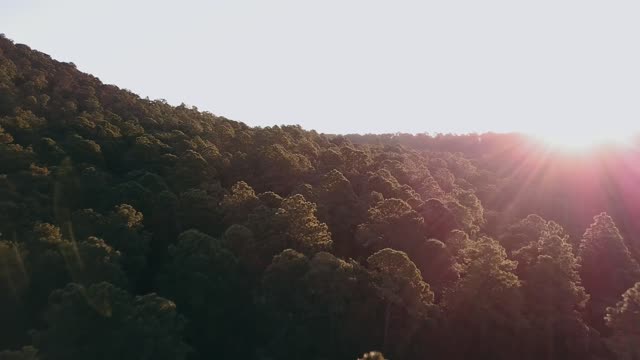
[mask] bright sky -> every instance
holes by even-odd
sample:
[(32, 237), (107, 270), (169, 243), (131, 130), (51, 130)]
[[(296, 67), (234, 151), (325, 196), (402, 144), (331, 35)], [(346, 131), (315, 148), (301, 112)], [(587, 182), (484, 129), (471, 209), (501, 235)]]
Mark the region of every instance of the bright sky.
[(57, 0), (0, 0), (0, 30), (9, 38), (49, 54), (61, 61), (73, 61), (81, 70), (152, 99), (163, 98), (176, 105), (182, 102), (250, 125), (299, 124), (306, 128), (332, 133), (520, 131), (538, 133), (570, 133), (578, 127), (588, 133), (626, 133), (640, 123), (640, 1), (490, 0), (385, 1), (369, 0), (200, 0)]

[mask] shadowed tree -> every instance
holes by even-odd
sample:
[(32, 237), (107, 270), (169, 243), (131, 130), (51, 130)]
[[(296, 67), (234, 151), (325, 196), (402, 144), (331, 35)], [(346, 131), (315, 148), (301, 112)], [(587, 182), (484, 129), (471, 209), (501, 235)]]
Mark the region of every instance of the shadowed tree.
[(224, 216), (219, 205), (220, 199), (214, 194), (210, 194), (206, 191), (201, 189), (189, 189), (180, 195), (178, 218), (180, 225), (182, 229), (189, 229), (194, 228), (212, 235), (218, 234), (225, 229), (221, 224)]
[(499, 239), (500, 244), (510, 253), (528, 245), (532, 242), (537, 242), (542, 237), (558, 236), (564, 239), (567, 235), (563, 228), (555, 222), (551, 221), (547, 221), (541, 217), (535, 214), (532, 214), (510, 226), (506, 230)]
[(519, 250), (514, 255), (518, 263), (517, 271), (524, 283), (522, 289), (524, 297), (525, 311), (531, 333), (526, 338), (529, 346), (526, 352), (531, 359), (588, 359), (592, 352), (590, 348), (590, 337), (595, 335), (584, 322), (581, 315), (584, 310), (588, 297), (583, 287), (578, 272), (579, 267), (571, 246), (565, 239), (553, 234), (547, 233), (538, 240)]
[(285, 249), (290, 248), (310, 256), (317, 252), (331, 249), (332, 241), (327, 225), (319, 221), (315, 215), (315, 204), (306, 201), (302, 195), (297, 194), (281, 200), (278, 208), (272, 208), (262, 205), (255, 208), (248, 216), (247, 220), (241, 225), (234, 225), (225, 232), (225, 239), (240, 261), (254, 274), (258, 274), (268, 266), (274, 256)]
[(0, 360), (37, 360), (41, 357), (38, 356), (38, 350), (32, 346), (25, 346), (20, 350), (14, 351), (6, 350), (0, 352)]
[(286, 244), (290, 247), (309, 255), (321, 251), (326, 251), (331, 249), (332, 243), (331, 235), (326, 224), (319, 221), (316, 217), (316, 205), (307, 201), (300, 194), (283, 199), (280, 209), (276, 214), (276, 222), (286, 224), (286, 229), (284, 234), (287, 239)]
[(518, 354), (520, 337), (524, 322), (521, 312), (522, 308), (522, 299), (520, 291), (521, 283), (514, 273), (517, 263), (507, 259), (505, 250), (495, 240), (484, 237), (474, 242), (467, 248), (463, 250), (468, 261), (464, 266), (462, 278), (445, 294), (443, 301), (444, 309), (449, 322), (451, 358), (464, 359), (471, 357), (493, 359), (512, 359)]
[(389, 247), (411, 253), (424, 240), (423, 227), (423, 219), (418, 213), (413, 210), (409, 204), (399, 199), (384, 199), (374, 207), (369, 209), (366, 222), (358, 226), (356, 238), (361, 247), (365, 249), (365, 253), (372, 253), (384, 248)]
[(258, 190), (271, 190), (283, 196), (290, 193), (295, 186), (296, 182), (300, 182), (304, 176), (314, 169), (308, 158), (303, 155), (289, 151), (279, 144), (272, 144), (255, 153), (257, 157), (257, 173), (260, 174), (260, 184), (263, 188)]
[(433, 239), (423, 240), (421, 244), (416, 248), (412, 258), (420, 271), (423, 278), (432, 288), (439, 301), (444, 290), (449, 287), (459, 279), (460, 266), (457, 262), (454, 256), (447, 246), (439, 240)]
[(345, 163), (348, 164), (348, 172), (353, 173), (357, 173), (361, 174), (364, 173), (371, 163), (371, 159), (369, 155), (364, 151), (345, 144), (345, 145), (340, 148), (340, 152)]
[(139, 288), (142, 277), (147, 269), (147, 258), (151, 235), (143, 229), (143, 214), (127, 204), (117, 205), (109, 214), (105, 216), (90, 209), (85, 209), (74, 212), (72, 216), (73, 230), (76, 239), (84, 240), (93, 236), (104, 239), (106, 245), (116, 251), (113, 255), (122, 264), (122, 268), (126, 273), (130, 284), (134, 289)]
[(9, 144), (13, 142), (14, 140), (13, 136), (3, 128), (0, 125), (0, 144)]
[(47, 298), (51, 291), (73, 281), (86, 285), (104, 281), (108, 281), (123, 287), (127, 286), (128, 282), (126, 276), (121, 267), (121, 254), (115, 250), (101, 239), (90, 237), (82, 241), (75, 241), (64, 238), (59, 228), (47, 223), (36, 225), (26, 245), (28, 253), (25, 259), (30, 276), (25, 301), (31, 310), (30, 314), (36, 321), (40, 321), (41, 312), (46, 304)]
[(366, 185), (367, 192), (375, 191), (381, 193), (386, 198), (397, 198), (405, 201), (414, 208), (418, 208), (422, 203), (422, 201), (419, 194), (414, 191), (409, 185), (401, 185), (395, 177), (386, 169), (381, 169), (374, 173), (371, 173), (367, 181), (367, 187)]
[(230, 194), (225, 195), (221, 203), (222, 210), (224, 214), (224, 223), (228, 226), (235, 224), (239, 224), (244, 222), (259, 202), (254, 190), (246, 183), (241, 181), (233, 185)]
[(388, 353), (401, 355), (405, 347), (410, 343), (419, 323), (429, 318), (434, 309), (433, 303), (434, 295), (429, 285), (423, 281), (420, 271), (404, 252), (386, 248), (370, 256), (367, 260), (367, 264), (374, 277), (374, 281), (378, 291), (378, 296), (385, 302), (384, 319), (383, 350)]
[(452, 255), (458, 263), (467, 263), (471, 260), (468, 258), (469, 252), (464, 250), (469, 248), (474, 242), (469, 238), (468, 234), (461, 230), (454, 230), (449, 233), (446, 239), (446, 244), (447, 248)]
[(353, 261), (347, 262), (325, 252), (316, 253), (311, 259), (291, 249), (287, 249), (274, 257), (273, 261), (265, 271), (263, 275), (257, 302), (265, 317), (265, 335), (269, 340), (266, 345), (269, 352), (278, 359), (294, 359), (305, 358), (304, 354), (312, 354), (316, 358), (348, 358), (354, 349), (374, 347), (374, 333), (368, 328), (375, 325), (375, 297), (368, 273), (360, 265)]
[(633, 360), (640, 359), (640, 281), (624, 293), (621, 300), (615, 306), (607, 308), (605, 321), (608, 327), (613, 331), (613, 335), (609, 340), (611, 349), (613, 350), (620, 360)]
[(594, 221), (584, 234), (579, 249), (580, 267), (580, 274), (585, 288), (591, 297), (588, 306), (588, 321), (600, 331), (608, 332), (604, 323), (605, 309), (609, 306), (614, 305), (622, 294), (640, 280), (640, 268), (637, 263), (632, 257), (621, 235), (612, 218), (605, 213), (594, 217)]
[(228, 250), (223, 248), (220, 241), (196, 230), (188, 230), (180, 235), (176, 244), (169, 247), (169, 261), (159, 276), (157, 281), (160, 294), (174, 300), (182, 314), (191, 320), (187, 326), (185, 336), (198, 352), (198, 358), (210, 358), (215, 355), (232, 358), (245, 358), (250, 355), (247, 348), (242, 346), (242, 336), (249, 336), (245, 321), (239, 321), (246, 315), (247, 301), (250, 295), (248, 290), (241, 287), (244, 282), (235, 256)]
[(357, 225), (361, 223), (365, 215), (363, 207), (355, 193), (350, 182), (344, 177), (342, 173), (335, 169), (330, 172), (322, 176), (319, 184), (314, 190), (314, 195), (318, 208), (318, 218), (327, 224), (331, 232), (336, 254), (347, 256), (354, 256), (354, 249), (353, 239)]
[(426, 237), (435, 238), (444, 242), (451, 231), (459, 227), (453, 213), (438, 199), (429, 199), (417, 210), (424, 219), (424, 226)]
[(382, 353), (374, 351), (373, 351), (366, 353), (360, 358), (357, 360), (385, 360), (385, 359)]
[(72, 283), (61, 289), (54, 291), (50, 296), (46, 319), (47, 328), (36, 333), (34, 342), (43, 354), (43, 358), (55, 360), (60, 359), (68, 360), (81, 359), (184, 359), (189, 349), (180, 339), (185, 320), (176, 312), (175, 305), (170, 301), (159, 297), (153, 294), (132, 298), (126, 291), (119, 289), (108, 283), (99, 283), (86, 287)]
[(24, 301), (29, 284), (29, 275), (25, 264), (27, 252), (24, 246), (16, 243), (4, 241), (0, 241), (0, 317), (2, 320), (0, 323), (0, 348), (8, 348), (16, 344), (25, 342), (29, 324)]
[(123, 288), (127, 288), (128, 280), (120, 265), (121, 261), (121, 254), (106, 243), (101, 239), (94, 237), (90, 237), (84, 241), (77, 242), (65, 242), (60, 247), (60, 252), (63, 257), (69, 273), (70, 279), (74, 282), (86, 285), (103, 281), (107, 281)]

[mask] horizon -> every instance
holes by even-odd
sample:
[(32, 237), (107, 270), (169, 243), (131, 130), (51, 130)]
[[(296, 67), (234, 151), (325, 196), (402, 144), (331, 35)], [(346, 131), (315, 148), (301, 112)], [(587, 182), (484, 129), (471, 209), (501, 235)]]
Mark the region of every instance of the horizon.
[[(640, 53), (626, 46), (640, 27), (631, 16), (640, 6), (630, 4), (611, 7), (588, 2), (579, 4), (543, 2), (532, 5), (516, 5), (495, 1), (481, 5), (466, 2), (464, 6), (404, 3), (397, 5), (328, 2), (305, 6), (283, 1), (272, 2), (268, 6), (254, 1), (234, 2), (219, 1), (212, 4), (159, 2), (88, 4), (75, 0), (53, 5), (32, 1), (11, 1), (0, 16), (6, 37), (48, 54), (60, 61), (73, 62), (80, 70), (145, 97), (167, 100), (172, 106), (182, 103), (254, 126), (296, 124), (325, 133), (338, 134), (426, 133), (459, 134), (494, 132), (545, 135), (552, 131), (560, 137), (586, 136), (608, 132), (609, 138), (636, 131), (640, 110), (634, 101), (639, 93), (640, 70), (635, 66), (640, 60)], [(117, 18), (117, 27), (106, 26)]]

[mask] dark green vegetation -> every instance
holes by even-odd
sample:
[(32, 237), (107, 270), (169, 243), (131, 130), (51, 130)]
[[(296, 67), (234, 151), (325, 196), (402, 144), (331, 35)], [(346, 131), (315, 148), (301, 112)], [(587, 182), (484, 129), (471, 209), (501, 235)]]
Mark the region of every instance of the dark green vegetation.
[(185, 106), (172, 107), (162, 101), (150, 101), (82, 73), (73, 66), (0, 37), (0, 343), (0, 359), (330, 359), (383, 358), (368, 351), (379, 350), (392, 359), (638, 359), (640, 344), (640, 286), (638, 212), (638, 173), (624, 168), (633, 155), (610, 153), (588, 163), (550, 157), (517, 135), (419, 136), (327, 136), (295, 126), (255, 128)]

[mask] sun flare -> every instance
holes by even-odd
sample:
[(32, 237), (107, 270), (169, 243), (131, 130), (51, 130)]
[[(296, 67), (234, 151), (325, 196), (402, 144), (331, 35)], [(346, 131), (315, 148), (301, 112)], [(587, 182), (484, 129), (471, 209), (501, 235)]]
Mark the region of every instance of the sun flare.
[(619, 129), (592, 129), (583, 127), (564, 131), (552, 130), (554, 131), (538, 131), (531, 133), (534, 137), (548, 146), (558, 149), (575, 152), (587, 151), (602, 146), (610, 145), (619, 146), (624, 146), (630, 144), (633, 132), (630, 128), (625, 130)]

